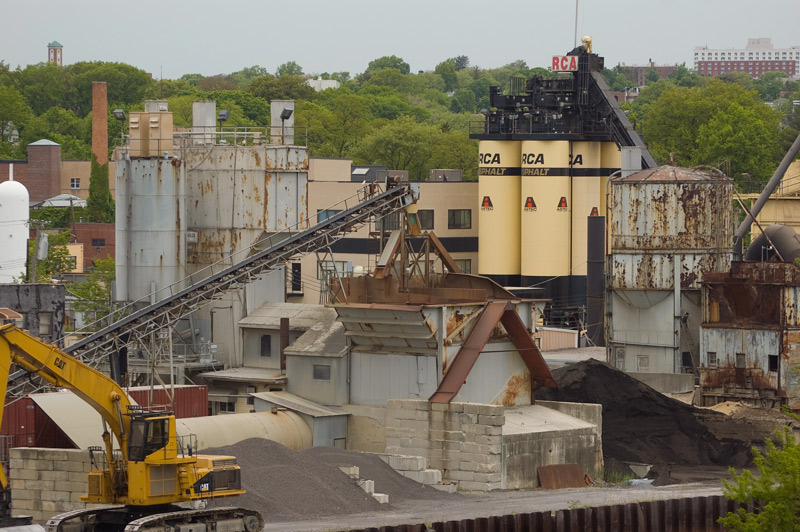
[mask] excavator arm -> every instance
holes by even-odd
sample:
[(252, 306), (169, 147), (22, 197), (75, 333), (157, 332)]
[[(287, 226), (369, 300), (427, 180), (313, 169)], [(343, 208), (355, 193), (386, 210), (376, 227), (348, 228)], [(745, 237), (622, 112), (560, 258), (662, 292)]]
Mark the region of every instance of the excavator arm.
[[(11, 324), (0, 326), (0, 397), (5, 397), (12, 363), (38, 376), (53, 386), (68, 389), (94, 408), (101, 416), (105, 424), (116, 439), (122, 455), (122, 464), (127, 464), (128, 440), (130, 429), (130, 418), (127, 414), (130, 401), (122, 388), (109, 377), (61, 351), (58, 347), (46, 343)], [(110, 436), (107, 430), (104, 436), (109, 463), (114, 462)], [(0, 467), (0, 487), (4, 492), (8, 487), (8, 479)], [(0, 410), (0, 424), (2, 421), (2, 410)]]

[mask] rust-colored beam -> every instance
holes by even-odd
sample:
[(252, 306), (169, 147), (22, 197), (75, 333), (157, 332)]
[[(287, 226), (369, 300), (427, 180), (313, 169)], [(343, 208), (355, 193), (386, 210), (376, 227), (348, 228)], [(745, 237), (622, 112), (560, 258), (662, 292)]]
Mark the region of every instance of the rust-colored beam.
[(442, 262), (451, 273), (461, 273), (460, 269), (456, 264), (454, 260), (446, 249), (443, 244), (434, 233), (431, 231), (426, 233), (427, 236), (433, 244)]
[(434, 393), (429, 400), (433, 403), (450, 403), (460, 390), (481, 352), (491, 336), (492, 332), (506, 309), (508, 302), (504, 301), (491, 301), (486, 304), (472, 330)]
[(504, 312), (500, 320), (531, 374), (531, 396), (532, 402), (535, 385), (553, 388), (558, 387), (541, 352), (513, 306)]

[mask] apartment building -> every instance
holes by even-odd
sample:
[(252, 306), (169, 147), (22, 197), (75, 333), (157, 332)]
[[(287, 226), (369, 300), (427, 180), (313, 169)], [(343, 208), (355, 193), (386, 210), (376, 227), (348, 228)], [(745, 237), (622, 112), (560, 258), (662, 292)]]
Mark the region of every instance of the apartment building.
[(800, 46), (793, 46), (789, 48), (774, 48), (770, 38), (750, 38), (745, 49), (728, 48), (724, 49), (711, 49), (706, 46), (694, 48), (694, 68), (702, 76), (713, 76), (731, 72), (745, 72), (755, 78), (766, 72), (781, 71), (786, 73), (793, 78), (800, 78)]

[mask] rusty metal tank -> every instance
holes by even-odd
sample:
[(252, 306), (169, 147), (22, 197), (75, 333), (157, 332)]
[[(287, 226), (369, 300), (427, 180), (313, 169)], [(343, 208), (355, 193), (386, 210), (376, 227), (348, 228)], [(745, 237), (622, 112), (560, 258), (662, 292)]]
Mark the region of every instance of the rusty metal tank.
[[(676, 273), (680, 276), (680, 289), (699, 289), (703, 273), (729, 270), (733, 235), (732, 214), (732, 180), (717, 170), (662, 166), (639, 172), (630, 176), (611, 180), (609, 206), (610, 210), (609, 245), (612, 256), (611, 289), (673, 290)], [(673, 263), (679, 264), (680, 272), (674, 272)]]

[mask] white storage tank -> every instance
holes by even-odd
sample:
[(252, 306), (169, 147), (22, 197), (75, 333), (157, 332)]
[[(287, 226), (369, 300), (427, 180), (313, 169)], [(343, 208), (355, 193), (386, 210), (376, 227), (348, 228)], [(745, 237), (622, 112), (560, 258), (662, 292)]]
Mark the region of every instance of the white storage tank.
[(27, 251), (27, 244), (29, 233), (29, 193), (23, 184), (12, 180), (0, 183), (0, 248), (3, 252), (0, 262), (0, 283), (12, 283), (15, 279), (22, 279), (25, 274)]

